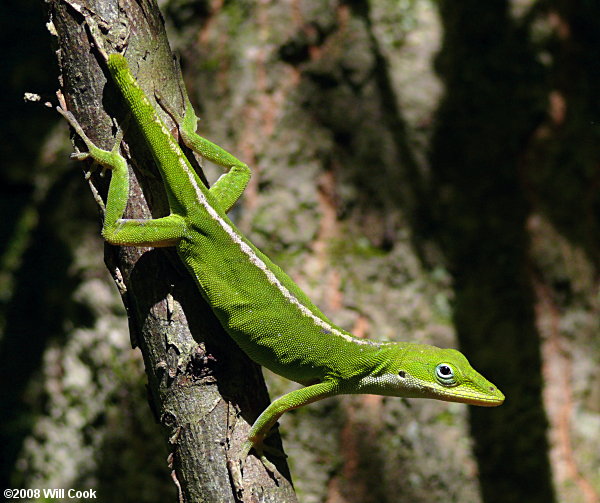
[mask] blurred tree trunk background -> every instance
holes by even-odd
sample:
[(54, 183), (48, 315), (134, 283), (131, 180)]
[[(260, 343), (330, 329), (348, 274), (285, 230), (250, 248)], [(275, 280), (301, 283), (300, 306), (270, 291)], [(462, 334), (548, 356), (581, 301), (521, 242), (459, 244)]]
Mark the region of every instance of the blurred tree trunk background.
[[(323, 502), (599, 502), (600, 485), (600, 319), (598, 231), (600, 220), (600, 4), (586, 0), (438, 0), (210, 0), (169, 0), (161, 3), (173, 47), (180, 53), (188, 89), (201, 119), (199, 131), (252, 166), (253, 179), (233, 217), (250, 238), (297, 280), (318, 305), (337, 322), (359, 336), (417, 341), (462, 348), (473, 364), (505, 392), (507, 403), (496, 409), (468, 408), (458, 404), (367, 396), (349, 396), (323, 401), (284, 415), (280, 427), (300, 502)], [(28, 0), (1, 19), (5, 46), (0, 197), (2, 236), (0, 243), (0, 467), (3, 488), (97, 488), (99, 501), (175, 501), (176, 494), (166, 463), (167, 450), (147, 404), (143, 366), (138, 352), (130, 349), (126, 319), (116, 290), (104, 268), (97, 213), (80, 171), (68, 162), (68, 130), (53, 111), (21, 101), (24, 91), (39, 92), (47, 102), (57, 86), (42, 3)], [(291, 389), (291, 383), (267, 374), (272, 397)], [(221, 173), (207, 165), (211, 181)]]

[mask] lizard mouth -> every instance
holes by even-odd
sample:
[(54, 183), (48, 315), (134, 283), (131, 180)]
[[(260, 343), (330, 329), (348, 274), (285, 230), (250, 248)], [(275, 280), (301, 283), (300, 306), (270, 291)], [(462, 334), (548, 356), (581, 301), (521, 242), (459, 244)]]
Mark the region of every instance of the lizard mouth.
[(439, 399), (446, 401), (463, 403), (480, 406), (489, 407), (493, 407), (501, 405), (504, 401), (505, 397), (503, 393), (495, 387), (490, 385), (486, 392), (469, 388), (459, 389), (461, 388), (453, 388), (451, 392), (444, 392), (444, 390), (436, 389)]

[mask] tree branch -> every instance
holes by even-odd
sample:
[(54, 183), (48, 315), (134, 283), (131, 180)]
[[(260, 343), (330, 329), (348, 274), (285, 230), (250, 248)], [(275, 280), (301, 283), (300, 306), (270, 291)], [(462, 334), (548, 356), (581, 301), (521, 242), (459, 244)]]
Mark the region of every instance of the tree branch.
[[(246, 436), (249, 426), (269, 402), (260, 368), (250, 361), (227, 336), (172, 249), (147, 249), (106, 245), (105, 262), (118, 287), (128, 313), (132, 344), (139, 347), (143, 356), (149, 384), (150, 404), (170, 446), (169, 467), (181, 501), (227, 502), (236, 500), (226, 466), (229, 453), (235, 453)], [(149, 98), (154, 100), (154, 89), (160, 88), (162, 98), (174, 109), (182, 111), (184, 89), (168, 44), (161, 15), (153, 0), (50, 0), (49, 8), (58, 43), (57, 55), (61, 72), (61, 91), (66, 103), (90, 138), (102, 148), (110, 149), (114, 141), (113, 116), (122, 121), (125, 115), (96, 49), (90, 45), (90, 24), (97, 24), (105, 47), (109, 52), (126, 51), (134, 73)], [(161, 179), (143, 142), (136, 135), (135, 127), (126, 131), (124, 152), (130, 159), (130, 197), (125, 218), (147, 218), (164, 216), (169, 211)], [(249, 457), (244, 474), (244, 501), (296, 501), (285, 460), (280, 460), (277, 466), (286, 479), (273, 479), (254, 457)], [(90, 179), (100, 195), (105, 198), (108, 181), (95, 174)], [(163, 116), (165, 123), (171, 127), (170, 117)]]

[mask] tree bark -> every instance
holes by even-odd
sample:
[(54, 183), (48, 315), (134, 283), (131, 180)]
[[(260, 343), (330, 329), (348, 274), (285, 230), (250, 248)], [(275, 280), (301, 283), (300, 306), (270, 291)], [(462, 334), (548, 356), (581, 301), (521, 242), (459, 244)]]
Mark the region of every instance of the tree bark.
[[(239, 499), (232, 487), (226, 464), (245, 437), (250, 425), (269, 402), (260, 368), (248, 359), (227, 336), (172, 249), (149, 249), (105, 245), (105, 262), (118, 287), (128, 314), (132, 344), (139, 347), (143, 355), (149, 386), (150, 404), (170, 446), (169, 467), (181, 501), (230, 502)], [(160, 13), (154, 1), (112, 1), (50, 2), (50, 14), (57, 36), (62, 89), (67, 104), (90, 138), (101, 148), (110, 149), (114, 141), (113, 116), (122, 121), (124, 116), (118, 97), (94, 48), (90, 46), (88, 29), (84, 23), (84, 14), (102, 22), (102, 38), (110, 53), (125, 50), (133, 72), (152, 101), (156, 87), (173, 108), (182, 110), (183, 87), (171, 54)], [(127, 129), (125, 138), (130, 159), (130, 197), (125, 218), (157, 218), (169, 212), (161, 180), (146, 149), (132, 127)], [(244, 501), (296, 501), (287, 466), (283, 459), (274, 460), (284, 477), (272, 478), (252, 455), (244, 470)], [(94, 174), (91, 180), (102, 196), (106, 193), (108, 181)], [(174, 126), (163, 116), (169, 127)]]
[(520, 165), (527, 146), (544, 116), (542, 70), (536, 61), (525, 33), (511, 22), (508, 1), (496, 0), (490, 3), (441, 1), (440, 9), (445, 31), (445, 42), (438, 60), (438, 67), (446, 85), (446, 95), (439, 106), (437, 127), (432, 142), (431, 169), (433, 210), (437, 224), (436, 234), (453, 276), (456, 299), (454, 318), (461, 347), (485, 375), (490, 375), (507, 396), (506, 404), (492, 411), (482, 408), (469, 408), (471, 427), (479, 466), (482, 494), (484, 502), (552, 502), (554, 498), (546, 435), (548, 425), (542, 401), (540, 340), (535, 321), (533, 289), (530, 280), (526, 224), (529, 208), (521, 188)]

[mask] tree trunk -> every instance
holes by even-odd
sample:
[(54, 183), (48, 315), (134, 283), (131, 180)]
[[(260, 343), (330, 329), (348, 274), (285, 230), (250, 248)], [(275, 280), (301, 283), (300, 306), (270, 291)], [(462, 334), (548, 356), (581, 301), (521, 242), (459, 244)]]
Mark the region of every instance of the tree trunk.
[[(151, 405), (169, 443), (171, 475), (180, 493), (180, 501), (230, 502), (236, 499), (226, 466), (228, 458), (236, 453), (247, 432), (249, 425), (268, 404), (268, 397), (260, 369), (243, 354), (227, 336), (172, 249), (144, 249), (137, 247), (118, 247), (106, 245), (105, 261), (118, 287), (128, 313), (132, 344), (141, 349), (148, 378)], [(161, 16), (155, 3), (150, 0), (141, 2), (130, 1), (90, 2), (83, 8), (83, 2), (52, 2), (51, 14), (58, 37), (62, 90), (67, 104), (91, 139), (103, 148), (110, 149), (114, 140), (112, 117), (124, 120), (124, 113), (112, 83), (107, 81), (105, 65), (99, 64), (98, 52), (90, 47), (89, 28), (83, 24), (84, 16), (93, 13), (95, 21), (103, 21), (103, 40), (110, 53), (125, 48), (133, 73), (151, 101), (157, 87), (172, 107), (182, 111), (183, 88), (167, 40)], [(135, 127), (126, 130), (126, 140), (132, 163), (130, 197), (125, 218), (154, 218), (167, 215), (168, 209), (161, 180), (142, 141), (135, 134)], [(285, 478), (272, 478), (255, 457), (249, 457), (244, 472), (244, 501), (296, 501), (284, 459), (276, 461)], [(94, 175), (91, 179), (102, 195), (106, 193), (106, 182)]]
[(490, 375), (507, 396), (505, 404), (496, 410), (470, 408), (471, 428), (478, 460), (484, 502), (552, 502), (554, 498), (547, 448), (547, 421), (542, 403), (540, 341), (535, 322), (533, 289), (529, 279), (526, 224), (529, 208), (520, 185), (519, 170), (524, 151), (544, 116), (541, 71), (529, 47), (526, 34), (510, 22), (508, 2), (503, 0), (455, 2), (451, 0), (439, 3), (445, 31), (445, 42), (437, 65), (446, 85), (446, 95), (439, 107), (437, 128), (432, 143), (432, 194), (427, 204), (432, 205), (437, 227), (436, 236), (447, 258), (454, 281), (455, 297), (455, 322), (461, 347), (485, 375)]

